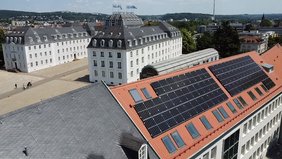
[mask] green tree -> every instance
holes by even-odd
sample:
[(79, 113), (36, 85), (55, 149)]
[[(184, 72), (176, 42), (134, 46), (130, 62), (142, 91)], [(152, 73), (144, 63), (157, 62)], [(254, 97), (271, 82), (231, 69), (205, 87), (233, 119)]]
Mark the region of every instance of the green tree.
[(4, 58), (3, 54), (2, 43), (6, 42), (5, 41), (5, 35), (3, 30), (1, 28), (0, 31), (0, 68), (4, 63)]
[(214, 48), (214, 43), (213, 38), (214, 38), (212, 34), (208, 32), (205, 32), (203, 35), (196, 40), (197, 50), (201, 50), (209, 48)]
[(196, 45), (195, 41), (192, 36), (191, 31), (190, 33), (187, 29), (183, 29), (184, 28), (180, 29), (180, 30), (182, 34), (182, 39), (183, 43), (182, 50), (183, 54), (187, 54), (192, 52), (196, 50)]
[(268, 47), (271, 48), (275, 45), (279, 43), (280, 44), (282, 44), (282, 36), (278, 37), (270, 37), (268, 41)]
[(271, 21), (267, 19), (263, 19), (260, 24), (261, 27), (268, 27), (272, 26), (272, 22)]
[(223, 22), (221, 27), (214, 33), (214, 40), (215, 48), (219, 53), (221, 58), (227, 57), (238, 54), (239, 52), (240, 47), (240, 43), (239, 36), (236, 30), (232, 28), (229, 24), (229, 22)]

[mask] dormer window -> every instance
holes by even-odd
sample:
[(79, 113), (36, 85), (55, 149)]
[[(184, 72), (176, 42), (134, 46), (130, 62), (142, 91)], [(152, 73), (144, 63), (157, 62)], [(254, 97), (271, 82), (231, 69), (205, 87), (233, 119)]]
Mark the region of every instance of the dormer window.
[(41, 42), (40, 37), (38, 35), (36, 38), (37, 42)]
[(127, 42), (129, 47), (132, 47), (132, 43), (131, 40), (128, 40)]
[(47, 36), (43, 36), (44, 41), (47, 42), (48, 41)]
[(20, 45), (22, 42), (22, 37), (19, 37), (19, 41), (18, 41)]
[(32, 43), (33, 43), (33, 38), (31, 37), (29, 37), (29, 42)]
[(134, 45), (137, 46), (138, 44), (138, 42), (135, 38), (134, 43)]
[(122, 47), (122, 41), (120, 39), (117, 43), (117, 47), (120, 48)]
[(14, 42), (13, 41), (13, 37), (10, 37), (10, 43)]
[(54, 35), (52, 36), (54, 40), (57, 40), (57, 36)]
[(95, 38), (92, 42), (93, 47), (96, 47), (97, 45), (97, 40)]
[(109, 47), (113, 47), (113, 40), (109, 40)]
[(6, 37), (6, 43), (9, 43), (9, 37)]
[(14, 39), (14, 43), (17, 43), (18, 42), (18, 38), (16, 36)]
[(143, 43), (143, 39), (141, 38), (139, 38), (139, 42), (141, 46)]
[(100, 46), (103, 47), (105, 46), (105, 40), (104, 39), (100, 41)]

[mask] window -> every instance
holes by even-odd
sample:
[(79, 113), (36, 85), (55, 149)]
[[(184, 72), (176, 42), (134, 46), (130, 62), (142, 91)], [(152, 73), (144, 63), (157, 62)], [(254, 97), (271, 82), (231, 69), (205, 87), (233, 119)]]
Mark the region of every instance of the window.
[(141, 90), (144, 95), (147, 99), (151, 99), (152, 98), (147, 89), (146, 88), (142, 88)]
[(228, 101), (227, 105), (229, 109), (230, 109), (233, 114), (237, 112), (233, 105), (229, 102)]
[(96, 60), (92, 61), (94, 62), (94, 66), (97, 66), (97, 61)]
[(133, 67), (133, 61), (130, 61), (130, 66)]
[(212, 128), (212, 126), (211, 125), (205, 116), (202, 116), (200, 119), (203, 124), (207, 130), (213, 129)]
[(247, 123), (245, 123), (243, 127), (243, 133), (246, 134), (247, 130)]
[(212, 111), (212, 112), (218, 121), (218, 122), (222, 122), (224, 120), (217, 110), (216, 110)]
[(102, 71), (102, 77), (105, 77), (106, 76), (105, 71)]
[(255, 95), (254, 95), (252, 91), (249, 91), (248, 94), (252, 99), (254, 101), (258, 100), (257, 99)]
[(238, 97), (239, 101), (244, 105), (242, 106), (247, 106), (248, 105), (245, 101), (241, 96)]
[(101, 61), (101, 67), (105, 67), (105, 62), (103, 61)]
[(174, 131), (171, 135), (178, 148), (180, 148), (184, 146), (185, 144), (183, 140), (177, 131), (175, 133)]
[(239, 109), (243, 109), (243, 107), (239, 101), (237, 100), (239, 99), (233, 99), (234, 103), (236, 104)]
[(223, 146), (224, 144), (223, 151), (223, 159), (233, 159), (238, 158), (238, 153), (237, 155), (238, 151), (239, 147), (238, 148), (239, 134), (239, 130), (238, 130), (226, 139), (224, 141)]
[(117, 47), (120, 48), (122, 47), (122, 41), (120, 39), (117, 43)]
[(263, 96), (263, 94), (259, 88), (257, 86), (255, 89), (257, 93), (261, 96)]
[(113, 68), (113, 62), (111, 60), (109, 63), (109, 67), (112, 68)]
[(209, 159), (209, 152), (207, 152), (207, 153), (203, 155), (203, 159)]
[(133, 52), (131, 50), (130, 55), (130, 57), (133, 57)]
[(176, 147), (175, 146), (171, 140), (168, 136), (166, 136), (162, 138), (162, 140), (169, 153), (172, 153), (176, 151)]
[(93, 56), (96, 57), (96, 51), (93, 51)]
[(122, 73), (118, 73), (118, 78), (121, 79), (122, 79)]
[(109, 52), (109, 58), (112, 58), (112, 52)]
[(117, 58), (121, 58), (121, 53), (117, 53)]
[(192, 137), (194, 139), (200, 136), (199, 132), (197, 130), (193, 124), (191, 123), (186, 126), (186, 127), (188, 131)]
[(211, 159), (216, 159), (216, 155), (217, 147), (214, 147), (211, 151)]
[(241, 154), (244, 155), (245, 153), (245, 145), (243, 145), (241, 149)]
[(101, 52), (100, 55), (102, 57), (104, 57), (104, 52)]
[(143, 101), (140, 95), (136, 89), (133, 89), (129, 91), (129, 92), (133, 98), (136, 103)]
[(225, 119), (229, 118), (229, 116), (223, 107), (219, 107), (218, 109), (219, 111)]
[(116, 63), (118, 64), (118, 69), (119, 69), (123, 68), (121, 66), (121, 62)]
[(114, 73), (112, 72), (110, 72), (110, 78), (114, 78)]

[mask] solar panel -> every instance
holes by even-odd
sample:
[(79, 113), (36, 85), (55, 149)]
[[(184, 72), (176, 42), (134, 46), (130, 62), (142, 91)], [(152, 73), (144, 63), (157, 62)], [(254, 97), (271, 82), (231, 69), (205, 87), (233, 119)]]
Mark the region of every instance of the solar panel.
[(227, 99), (227, 97), (224, 93), (210, 76), (204, 68), (199, 70), (195, 71), (181, 75), (165, 79), (150, 84), (158, 95), (158, 97), (135, 105), (135, 109), (138, 114), (140, 118), (144, 123), (152, 137), (155, 137), (169, 130), (203, 112), (221, 103)]
[(209, 68), (216, 77), (222, 84), (230, 94), (232, 96), (234, 96), (247, 89), (261, 82), (263, 82), (265, 86), (269, 89), (270, 89), (276, 85), (274, 83), (259, 66), (260, 65), (256, 64), (250, 56), (246, 56), (241, 58), (240, 58), (219, 64), (211, 66)]

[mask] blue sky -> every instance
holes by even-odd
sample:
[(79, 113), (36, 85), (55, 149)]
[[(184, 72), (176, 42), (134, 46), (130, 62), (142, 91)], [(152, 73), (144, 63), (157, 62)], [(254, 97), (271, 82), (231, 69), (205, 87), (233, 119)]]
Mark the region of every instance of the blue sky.
[[(36, 12), (61, 11), (66, 11), (85, 12), (96, 13), (96, 12), (109, 14), (113, 11), (112, 6), (113, 3), (120, 3), (123, 7), (127, 4), (134, 4), (138, 8), (135, 12), (142, 15), (156, 14), (160, 14), (180, 12), (203, 13), (212, 13), (212, 8), (213, 0), (1, 0), (0, 9), (13, 10), (36, 11)], [(274, 13), (282, 13), (282, 0), (216, 0), (216, 14), (251, 14)]]

